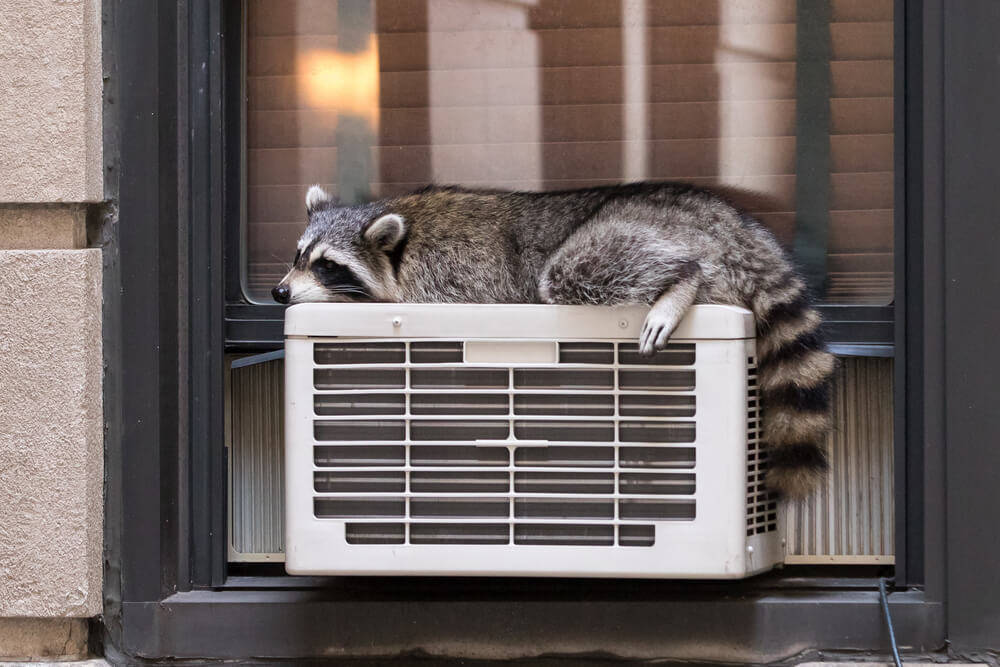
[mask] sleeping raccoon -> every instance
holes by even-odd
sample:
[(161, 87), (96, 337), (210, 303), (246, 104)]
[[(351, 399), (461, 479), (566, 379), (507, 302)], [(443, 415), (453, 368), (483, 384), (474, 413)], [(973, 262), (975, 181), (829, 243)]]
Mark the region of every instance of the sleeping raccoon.
[(804, 284), (769, 231), (710, 191), (682, 184), (643, 183), (568, 191), (537, 193), (431, 187), (412, 194), (358, 205), (341, 205), (316, 185), (305, 195), (309, 224), (299, 241), (292, 268), (272, 293), (277, 302), (364, 301), (476, 303), (539, 303), (613, 305), (646, 304), (652, 306), (640, 335), (640, 351), (646, 355), (663, 348), (688, 307), (695, 303), (735, 304), (755, 313), (766, 436), (771, 449), (767, 482), (770, 488), (788, 497), (804, 497), (827, 468), (824, 439), (829, 427), (829, 383), (835, 361), (820, 339), (820, 315), (810, 307)]

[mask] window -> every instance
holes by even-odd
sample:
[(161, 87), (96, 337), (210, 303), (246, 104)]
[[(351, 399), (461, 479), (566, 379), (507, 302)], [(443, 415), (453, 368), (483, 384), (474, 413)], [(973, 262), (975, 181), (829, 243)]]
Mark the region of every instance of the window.
[(347, 202), (402, 193), (431, 182), (537, 190), (568, 188), (643, 179), (687, 181), (717, 187), (764, 222), (796, 256), (814, 286), (832, 304), (888, 304), (893, 296), (893, 3), (889, 0), (836, 0), (812, 3), (809, 12), (796, 13), (797, 0), (512, 0), (390, 0), (341, 2), (250, 0), (245, 11), (246, 184), (244, 291), (251, 301), (270, 303), (269, 291), (283, 273), (305, 221), (303, 198), (308, 185), (319, 182)]
[[(892, 339), (894, 159), (893, 142), (893, 3), (889, 0), (761, 0), (364, 0), (271, 2), (250, 0), (240, 17), (246, 51), (237, 77), (243, 87), (245, 219), (242, 291), (257, 305), (230, 305), (229, 350), (240, 353), (281, 345), (281, 309), (270, 300), (270, 290), (285, 271), (305, 222), (304, 193), (317, 181), (348, 202), (409, 192), (431, 182), (537, 190), (571, 188), (641, 179), (691, 181), (716, 188), (763, 221), (795, 256), (824, 302), (834, 351), (844, 355), (891, 356)], [(789, 512), (791, 555), (811, 564), (833, 553), (885, 564), (893, 559), (891, 503), (871, 503), (865, 493), (884, 500), (893, 494), (892, 359), (847, 359), (837, 380), (837, 440), (829, 442), (835, 469), (846, 479), (877, 477), (878, 484), (857, 495), (852, 485), (838, 487), (829, 504)], [(281, 362), (267, 356), (238, 361), (230, 373), (231, 561), (281, 560), (282, 497), (260, 490), (274, 487), (281, 460), (280, 415), (273, 406), (281, 390)], [(851, 523), (837, 508), (864, 506), (851, 530), (874, 526), (863, 546), (826, 542), (827, 531), (810, 532), (807, 526)]]
[[(123, 660), (174, 658), (314, 658), (335, 648), (346, 657), (423, 653), (473, 646), (511, 657), (594, 649), (625, 658), (752, 661), (794, 655), (805, 640), (818, 651), (842, 650), (847, 636), (854, 650), (886, 651), (876, 576), (886, 570), (853, 570), (849, 578), (810, 569), (807, 576), (708, 584), (697, 582), (519, 580), (514, 587), (467, 579), (315, 580), (259, 576), (244, 567), (227, 569), (224, 374), (223, 353), (273, 349), (281, 339), (281, 307), (245, 303), (240, 279), (242, 187), (243, 138), (244, 33), (249, 2), (223, 3), (159, 3), (156, 12), (139, 3), (105, 3), (104, 37), (108, 99), (118, 110), (105, 120), (111, 205), (99, 232), (108, 251), (105, 275), (106, 559), (104, 626), (108, 643)], [(987, 457), (996, 431), (984, 418), (989, 376), (994, 348), (983, 344), (982, 288), (998, 278), (988, 245), (995, 137), (986, 126), (997, 114), (997, 97), (983, 94), (980, 77), (991, 65), (988, 43), (997, 20), (985, 5), (895, 0), (896, 194), (897, 216), (896, 290), (904, 307), (826, 306), (852, 324), (881, 311), (882, 342), (899, 336), (895, 369), (896, 590), (889, 599), (898, 636), (914, 647), (934, 647), (981, 630), (983, 601), (997, 597), (968, 564), (984, 553), (981, 526), (997, 520), (979, 478), (996, 468)], [(719, 655), (718, 618), (731, 619), (728, 647)], [(860, 364), (845, 373), (881, 373), (881, 364)], [(855, 425), (880, 426), (865, 413)], [(771, 7), (765, 0), (754, 0), (755, 12)], [(853, 5), (868, 12), (879, 6), (869, 2)], [(233, 627), (254, 629), (235, 638)], [(976, 506), (977, 521), (962, 520)]]

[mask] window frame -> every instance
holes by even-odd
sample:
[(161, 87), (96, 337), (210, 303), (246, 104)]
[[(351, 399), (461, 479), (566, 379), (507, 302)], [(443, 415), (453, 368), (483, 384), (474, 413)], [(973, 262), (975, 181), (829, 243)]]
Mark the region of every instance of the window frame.
[[(717, 646), (719, 619), (726, 619), (727, 641), (759, 659), (784, 657), (806, 643), (819, 649), (886, 650), (875, 576), (844, 577), (823, 569), (814, 576), (767, 576), (740, 582), (674, 582), (321, 578), (227, 576), (222, 382), (226, 348), (266, 349), (281, 322), (248, 304), (228, 303), (232, 262), (223, 226), (236, 204), (226, 157), (234, 146), (224, 84), (235, 2), (192, 0), (149, 6), (110, 0), (104, 6), (106, 156), (119, 220), (105, 244), (106, 468), (105, 648), (109, 656), (164, 658), (306, 657), (327, 654), (332, 645), (343, 655), (365, 655), (378, 648), (449, 653), (455, 642), (486, 647), (501, 634), (511, 654), (533, 655), (542, 647), (572, 644), (624, 655), (640, 644), (669, 657), (708, 658), (705, 654), (676, 655), (677, 646)], [(946, 504), (947, 461), (964, 453), (998, 457), (984, 448), (990, 439), (944, 445), (947, 422), (943, 362), (945, 352), (963, 341), (944, 336), (947, 299), (943, 247), (945, 164), (942, 88), (946, 53), (943, 0), (895, 0), (897, 52), (896, 79), (896, 294), (892, 340), (896, 353), (897, 591), (892, 594), (893, 618), (900, 643), (929, 651), (944, 644), (947, 569), (971, 566), (946, 557), (946, 518), (958, 523), (961, 509)], [(984, 507), (977, 521), (1000, 520), (1000, 507)], [(845, 309), (846, 321), (887, 322)], [(608, 630), (607, 618), (613, 618), (628, 633)], [(973, 222), (949, 218), (956, 229)], [(974, 322), (950, 324), (949, 333)]]

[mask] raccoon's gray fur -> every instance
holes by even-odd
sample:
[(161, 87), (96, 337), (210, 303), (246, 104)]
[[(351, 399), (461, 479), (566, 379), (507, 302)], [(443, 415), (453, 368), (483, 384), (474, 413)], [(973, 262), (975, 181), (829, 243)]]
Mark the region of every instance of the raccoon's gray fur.
[(644, 183), (569, 191), (538, 193), (431, 187), (412, 194), (361, 205), (342, 206), (315, 185), (306, 196), (309, 224), (300, 241), (292, 268), (273, 293), (280, 302), (355, 300), (470, 303), (651, 304), (639, 344), (646, 355), (662, 348), (688, 307), (694, 303), (736, 304), (749, 308), (756, 318), (766, 439), (771, 448), (767, 484), (787, 497), (803, 497), (828, 467), (823, 443), (829, 427), (829, 382), (835, 364), (820, 338), (820, 317), (809, 305), (804, 284), (769, 231), (713, 193), (684, 184)]

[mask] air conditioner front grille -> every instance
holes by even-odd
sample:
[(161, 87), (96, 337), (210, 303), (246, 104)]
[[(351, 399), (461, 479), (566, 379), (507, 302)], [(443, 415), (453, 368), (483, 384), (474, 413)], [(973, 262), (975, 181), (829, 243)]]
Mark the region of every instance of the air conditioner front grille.
[(337, 341), (313, 343), (313, 509), (316, 519), (347, 520), (344, 535), (348, 544), (475, 545), (479, 544), (652, 547), (655, 543), (655, 521), (693, 521), (697, 515), (695, 462), (696, 346), (676, 343), (651, 358), (639, 356), (635, 343), (577, 341), (557, 343), (549, 363), (478, 367), (463, 362), (468, 357), (464, 341)]

